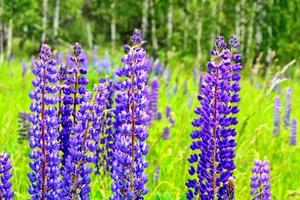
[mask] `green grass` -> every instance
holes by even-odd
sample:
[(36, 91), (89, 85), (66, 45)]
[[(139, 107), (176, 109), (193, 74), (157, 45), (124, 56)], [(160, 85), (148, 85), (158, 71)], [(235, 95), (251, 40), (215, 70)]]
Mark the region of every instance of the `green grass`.
[[(300, 192), (300, 151), (299, 146), (289, 146), (289, 131), (282, 129), (280, 136), (274, 138), (272, 134), (273, 128), (273, 102), (276, 94), (272, 93), (268, 96), (264, 96), (263, 90), (251, 85), (249, 80), (245, 75), (241, 84), (242, 86), (239, 119), (237, 140), (236, 159), (235, 159), (237, 167), (235, 171), (236, 180), (236, 200), (250, 199), (250, 177), (254, 159), (266, 157), (270, 161), (271, 169), (271, 188), (273, 199), (285, 200), (290, 199), (300, 199), (300, 197), (292, 196), (293, 193)], [(150, 147), (150, 151), (147, 157), (149, 164), (147, 171), (149, 178), (148, 186), (150, 190), (145, 199), (169, 200), (185, 199), (186, 188), (185, 183), (188, 177), (187, 170), (189, 166), (187, 158), (190, 153), (189, 146), (191, 142), (189, 135), (193, 129), (191, 122), (195, 116), (193, 111), (199, 104), (197, 97), (198, 86), (192, 79), (192, 71), (184, 71), (183, 65), (173, 66), (173, 75), (168, 87), (161, 79), (159, 110), (164, 112), (167, 105), (172, 107), (173, 116), (176, 122), (175, 126), (171, 128), (171, 136), (169, 140), (163, 140), (161, 136), (163, 128), (170, 125), (165, 118), (160, 121), (155, 121), (150, 128), (150, 135), (148, 140)], [(17, 115), (19, 111), (28, 111), (30, 103), (28, 94), (31, 89), (31, 82), (32, 76), (29, 72), (23, 79), (21, 75), (21, 62), (14, 62), (10, 64), (0, 64), (0, 144), (1, 150), (9, 153), (11, 157), (13, 168), (12, 182), (16, 200), (29, 199), (27, 189), (29, 182), (27, 176), (29, 171), (28, 162), (28, 154), (30, 150), (27, 141), (20, 145), (17, 140)], [(107, 199), (110, 193), (110, 177), (93, 176), (92, 185), (91, 199)], [(300, 113), (298, 109), (298, 102), (300, 102), (300, 91), (299, 82), (293, 81), (287, 81), (281, 85), (283, 89), (289, 85), (293, 90), (293, 100), (292, 117), (300, 120)], [(172, 93), (176, 75), (180, 74), (178, 91), (176, 95)], [(182, 91), (184, 79), (188, 79), (188, 94), (184, 96)], [(155, 184), (154, 177), (155, 167), (160, 167), (159, 181)], [(96, 72), (90, 72), (89, 77), (93, 83), (99, 78)], [(188, 108), (188, 100), (191, 96), (193, 104)], [(284, 98), (282, 94), (282, 105)]]

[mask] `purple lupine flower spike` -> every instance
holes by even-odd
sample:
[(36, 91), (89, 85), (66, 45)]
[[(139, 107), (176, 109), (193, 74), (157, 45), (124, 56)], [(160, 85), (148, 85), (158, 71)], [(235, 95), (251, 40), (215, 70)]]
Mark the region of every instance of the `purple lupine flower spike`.
[(290, 137), (290, 144), (292, 145), (296, 145), (297, 143), (297, 123), (296, 119), (292, 119), (291, 122)]
[(14, 193), (12, 189), (12, 186), (10, 178), (12, 177), (11, 169), (12, 167), (10, 159), (8, 154), (4, 152), (0, 153), (0, 199), (5, 200), (12, 200), (14, 195)]
[(183, 90), (183, 94), (186, 95), (188, 91), (188, 87), (187, 80), (184, 81)]
[(146, 52), (142, 46), (143, 43), (141, 31), (136, 28), (131, 38), (132, 46), (124, 45), (127, 54), (122, 57), (123, 67), (118, 70), (117, 75), (123, 79), (117, 82), (115, 86), (116, 90), (116, 104), (114, 112), (115, 114), (115, 120), (114, 125), (115, 129), (115, 142), (113, 148), (113, 157), (111, 175), (113, 182), (111, 186), (113, 193), (110, 199), (143, 199), (143, 196), (149, 191), (145, 184), (148, 180), (147, 176), (144, 171), (148, 164), (145, 158), (148, 152), (148, 145), (146, 141), (148, 134), (147, 125), (149, 120), (149, 116), (146, 109), (148, 104), (147, 99), (147, 85), (146, 85), (148, 77), (146, 63)]
[(58, 90), (57, 81), (57, 73), (55, 67), (55, 62), (52, 58), (51, 48), (47, 45), (43, 43), (39, 56), (40, 60), (36, 60), (36, 67), (32, 69), (35, 78), (32, 82), (34, 88), (29, 95), (32, 101), (30, 108), (33, 113), (30, 118), (30, 122), (32, 123), (32, 127), (29, 131), (31, 152), (29, 156), (31, 160), (29, 165), (32, 170), (28, 175), (31, 183), (29, 188), (29, 192), (32, 200), (45, 199), (59, 199), (61, 185), (60, 172), (59, 166), (60, 168), (59, 148), (58, 137), (59, 137), (58, 128), (57, 111), (56, 104), (58, 100), (56, 94)]
[(240, 86), (239, 82), (241, 78), (240, 71), (243, 67), (240, 63), (240, 56), (236, 55), (238, 43), (236, 36), (232, 36), (230, 40), (231, 50), (228, 49), (223, 36), (218, 36), (215, 43), (215, 49), (213, 50), (212, 61), (208, 62), (208, 73), (205, 77), (202, 87), (202, 94), (198, 96), (201, 106), (195, 109), (195, 113), (199, 115), (192, 123), (194, 127), (199, 127), (199, 129), (195, 130), (190, 134), (193, 141), (190, 147), (194, 153), (190, 156), (188, 160), (191, 164), (189, 169), (189, 173), (193, 178), (189, 179), (186, 184), (188, 191), (186, 195), (187, 199), (226, 199), (227, 194), (229, 187), (228, 182), (233, 176), (233, 171), (235, 167), (234, 159), (235, 155), (234, 151), (236, 144), (235, 139), (236, 131), (234, 127), (238, 122), (234, 114), (239, 113), (239, 108), (235, 104), (241, 100), (239, 96)]
[(152, 119), (155, 119), (157, 115), (158, 104), (159, 94), (159, 81), (157, 77), (154, 77), (151, 83), (150, 97), (149, 97), (151, 113), (152, 113)]
[(76, 43), (73, 48), (73, 56), (69, 58), (71, 63), (68, 63), (68, 73), (64, 88), (64, 103), (62, 115), (62, 128), (61, 139), (63, 152), (64, 152), (62, 161), (64, 165), (61, 171), (63, 177), (62, 184), (63, 184), (62, 193), (60, 198), (68, 200), (75, 199), (89, 199), (90, 188), (89, 184), (91, 180), (89, 176), (93, 169), (87, 163), (92, 161), (94, 157), (89, 157), (87, 154), (93, 144), (89, 144), (93, 138), (92, 134), (90, 131), (91, 126), (93, 105), (90, 101), (92, 97), (91, 93), (86, 88), (88, 81), (86, 75), (87, 73), (86, 56), (83, 52), (80, 44)]
[(193, 80), (195, 84), (198, 80), (199, 74), (199, 70), (197, 66), (196, 65), (193, 69)]
[[(93, 123), (93, 128), (95, 132), (99, 132), (97, 135), (98, 138), (96, 154), (96, 168), (95, 173), (99, 175), (101, 170), (104, 174), (110, 170), (111, 166), (111, 154), (114, 136), (113, 138), (113, 129), (112, 124), (113, 112), (112, 108), (113, 104), (113, 100), (114, 90), (112, 80), (104, 78), (99, 80), (98, 90), (96, 99), (97, 103), (95, 108), (96, 112), (94, 115), (95, 117)], [(103, 170), (100, 169), (101, 166)]]
[(280, 96), (278, 96), (275, 98), (274, 105), (274, 117), (273, 115), (274, 121), (273, 136), (278, 136), (280, 133), (280, 123), (281, 115), (280, 117), (281, 113), (280, 111), (281, 105), (281, 100)]
[(21, 143), (25, 140), (29, 140), (29, 137), (28, 132), (31, 128), (30, 118), (31, 114), (32, 113), (23, 112), (19, 112), (18, 115), (18, 136), (19, 134), (18, 142)]
[(162, 118), (162, 112), (160, 111), (158, 111), (156, 117), (157, 120), (161, 120)]
[(174, 125), (175, 125), (175, 120), (174, 120), (172, 115), (171, 108), (172, 107), (168, 106), (166, 108), (166, 117), (171, 124)]
[(262, 200), (260, 199), (266, 200), (270, 200), (271, 198), (270, 185), (270, 169), (268, 160), (264, 159), (265, 160), (255, 160), (253, 169), (252, 170), (253, 175), (251, 177), (251, 189), (252, 187), (250, 194), (251, 194), (253, 198), (251, 199), (256, 200)]
[(170, 137), (170, 127), (165, 127), (163, 130), (163, 131), (162, 135), (163, 139), (168, 140)]
[(286, 89), (286, 94), (285, 105), (284, 120), (283, 119), (284, 123), (284, 127), (287, 129), (289, 127), (290, 123), (291, 107), (292, 99), (291, 95), (292, 91), (290, 87)]
[(27, 73), (28, 68), (26, 63), (24, 59), (22, 61), (22, 77), (24, 77)]

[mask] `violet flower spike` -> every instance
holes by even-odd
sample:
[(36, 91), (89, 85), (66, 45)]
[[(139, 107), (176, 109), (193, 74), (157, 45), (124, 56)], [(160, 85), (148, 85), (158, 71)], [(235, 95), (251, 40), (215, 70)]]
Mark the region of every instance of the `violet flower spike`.
[(281, 110), (280, 112), (281, 106), (281, 100), (280, 96), (278, 96), (275, 98), (274, 105), (274, 117), (273, 115), (274, 121), (273, 136), (277, 136), (281, 133), (280, 132), (281, 127), (280, 129)]
[(30, 108), (33, 113), (30, 118), (30, 122), (32, 123), (32, 127), (29, 131), (31, 152), (29, 156), (31, 160), (30, 164), (31, 171), (28, 175), (30, 182), (29, 192), (32, 200), (49, 199), (59, 199), (61, 185), (60, 172), (60, 164), (58, 139), (59, 135), (58, 131), (57, 109), (56, 107), (57, 99), (56, 94), (59, 88), (56, 86), (57, 78), (57, 73), (55, 67), (55, 61), (51, 59), (52, 55), (51, 48), (47, 45), (43, 43), (39, 56), (40, 60), (36, 60), (36, 67), (32, 70), (35, 77), (32, 83), (34, 88), (29, 95), (32, 101)]
[(253, 198), (251, 199), (256, 200), (261, 200), (261, 199), (265, 200), (269, 200), (271, 199), (270, 182), (270, 169), (268, 160), (264, 159), (265, 160), (255, 160), (253, 169), (252, 170), (253, 175), (251, 177), (251, 189), (252, 187), (250, 194), (251, 194)]
[(152, 113), (152, 119), (155, 119), (157, 114), (158, 107), (159, 91), (159, 81), (157, 77), (154, 77), (151, 83), (150, 97), (149, 97), (151, 113)]
[(234, 158), (236, 153), (234, 153), (236, 144), (235, 139), (236, 131), (234, 127), (238, 122), (235, 116), (239, 111), (239, 107), (234, 105), (240, 101), (239, 93), (240, 89), (239, 82), (241, 78), (240, 71), (242, 68), (240, 61), (240, 57), (236, 53), (238, 49), (234, 48), (239, 46), (236, 36), (232, 36), (229, 43), (232, 49), (228, 50), (223, 36), (218, 36), (215, 43), (215, 49), (213, 50), (212, 61), (207, 63), (208, 73), (205, 77), (202, 86), (202, 93), (198, 97), (202, 107), (196, 108), (195, 113), (199, 115), (192, 123), (194, 127), (198, 128), (191, 133), (191, 137), (193, 141), (190, 147), (193, 152), (188, 159), (191, 165), (188, 171), (192, 178), (187, 181), (186, 185), (188, 189), (186, 195), (187, 199), (226, 199), (230, 188), (229, 181), (233, 176), (233, 171), (235, 168)]
[(12, 167), (9, 155), (7, 153), (3, 152), (1, 153), (0, 154), (0, 199), (5, 200), (13, 200), (14, 193), (12, 189), (11, 179), (12, 175), (11, 170)]
[(64, 151), (63, 159), (62, 161), (64, 165), (61, 171), (63, 177), (62, 182), (63, 186), (61, 196), (60, 198), (68, 200), (75, 199), (89, 199), (90, 187), (89, 185), (90, 181), (90, 176), (92, 169), (88, 164), (91, 159), (86, 155), (89, 151), (89, 147), (88, 145), (91, 139), (90, 128), (90, 123), (92, 120), (92, 105), (90, 102), (92, 95), (86, 88), (88, 81), (86, 76), (87, 72), (86, 57), (83, 52), (80, 43), (75, 43), (73, 50), (73, 55), (70, 59), (71, 63), (70, 64), (65, 86), (64, 91), (64, 105), (62, 115), (62, 122), (63, 126), (62, 133), (62, 148)]
[(296, 145), (297, 143), (297, 123), (296, 119), (292, 119), (291, 122), (290, 137), (290, 144), (292, 145)]
[(142, 39), (141, 30), (135, 29), (132, 37), (131, 38), (132, 46), (125, 45), (126, 54), (122, 57), (123, 67), (118, 70), (117, 75), (123, 78), (115, 84), (116, 92), (116, 104), (114, 112), (115, 114), (115, 120), (114, 124), (115, 130), (115, 142), (113, 148), (113, 157), (111, 175), (113, 182), (111, 186), (113, 193), (110, 199), (116, 200), (119, 199), (143, 199), (143, 197), (148, 191), (146, 184), (148, 178), (144, 171), (148, 167), (148, 163), (145, 158), (148, 152), (148, 145), (146, 141), (148, 134), (147, 125), (149, 122), (149, 116), (146, 111), (148, 103), (147, 98), (147, 85), (146, 85), (148, 77), (146, 63), (146, 52), (142, 46), (143, 42)]
[(290, 126), (290, 122), (291, 118), (290, 120), (291, 113), (292, 99), (291, 95), (292, 91), (290, 87), (289, 86), (286, 90), (285, 106), (284, 115), (283, 122), (284, 120), (284, 128), (286, 129)]

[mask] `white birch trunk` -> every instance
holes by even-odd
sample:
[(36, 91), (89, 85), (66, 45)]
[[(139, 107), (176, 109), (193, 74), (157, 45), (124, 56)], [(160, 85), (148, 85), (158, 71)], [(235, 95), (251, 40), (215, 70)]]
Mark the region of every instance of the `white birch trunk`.
[(172, 0), (169, 0), (168, 3), (168, 7), (167, 22), (167, 45), (168, 49), (170, 49), (172, 44), (171, 43), (172, 36), (173, 30), (173, 4)]
[(7, 55), (6, 55), (8, 60), (10, 59), (12, 52), (12, 47), (13, 31), (13, 21), (11, 17), (9, 20), (9, 23), (7, 35)]
[(188, 8), (188, 1), (185, 2), (184, 14), (185, 12), (184, 21), (184, 25), (183, 40), (183, 49), (185, 50), (187, 48), (188, 42), (188, 34), (189, 22), (188, 13), (189, 15)]
[(202, 29), (202, 19), (198, 18), (197, 23), (197, 34), (196, 38), (197, 50), (197, 64), (200, 64), (202, 60), (202, 49), (201, 45)]
[(115, 1), (113, 1), (111, 5), (112, 18), (111, 21), (111, 36), (112, 48), (114, 51), (116, 44), (116, 22), (115, 7)]
[(48, 16), (48, 0), (43, 0), (43, 12), (42, 27), (43, 31), (42, 38), (43, 39), (41, 39), (43, 43), (46, 41), (47, 34), (47, 30)]
[(93, 37), (91, 29), (91, 24), (88, 18), (86, 21), (86, 29), (87, 33), (88, 45), (90, 49), (93, 47)]
[(54, 19), (53, 22), (53, 36), (56, 38), (58, 36), (59, 20), (59, 16), (60, 4), (60, 0), (56, 0), (55, 3)]
[(246, 58), (248, 58), (250, 54), (250, 52), (252, 45), (253, 34), (254, 26), (253, 28), (254, 24), (255, 12), (254, 12), (256, 8), (256, 1), (255, 3), (254, 1), (253, 6), (251, 14), (250, 23), (248, 27), (247, 45), (246, 48)]
[(4, 55), (4, 33), (3, 18), (2, 20), (3, 16), (3, 0), (1, 0), (0, 3), (0, 62), (3, 61)]
[(153, 1), (155, 0), (150, 0), (150, 6), (151, 22), (151, 34), (152, 46), (154, 50), (157, 50), (158, 48), (158, 44), (156, 34), (156, 25), (155, 16), (154, 3)]
[(142, 17), (142, 31), (143, 35), (147, 35), (148, 21), (148, 12), (149, 4), (149, 0), (144, 0), (143, 4)]

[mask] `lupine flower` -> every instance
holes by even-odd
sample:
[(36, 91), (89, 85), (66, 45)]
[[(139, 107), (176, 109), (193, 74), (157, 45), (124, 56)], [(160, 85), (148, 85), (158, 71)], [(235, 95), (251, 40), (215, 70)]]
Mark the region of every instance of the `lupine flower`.
[(24, 59), (22, 61), (22, 77), (24, 77), (27, 73), (28, 68), (26, 63)]
[(286, 89), (286, 94), (285, 105), (284, 120), (284, 127), (287, 128), (289, 127), (290, 123), (291, 107), (291, 100), (292, 102), (291, 92), (292, 92), (290, 87)]
[(197, 66), (196, 65), (193, 69), (193, 80), (195, 84), (198, 80), (199, 74), (199, 70)]
[(188, 91), (188, 89), (187, 80), (184, 81), (183, 90), (183, 94), (186, 95)]
[(208, 62), (208, 73), (202, 85), (202, 94), (198, 96), (201, 106), (195, 109), (195, 113), (199, 115), (192, 123), (194, 127), (200, 127), (191, 133), (191, 138), (194, 140), (190, 146), (191, 150), (195, 152), (190, 156), (188, 160), (191, 164), (189, 170), (189, 174), (194, 177), (190, 179), (186, 183), (188, 190), (186, 195), (187, 199), (226, 199), (226, 192), (229, 186), (228, 183), (233, 176), (233, 172), (235, 165), (233, 158), (236, 156), (234, 152), (236, 144), (235, 139), (236, 131), (234, 127), (238, 122), (234, 115), (239, 112), (239, 108), (235, 105), (240, 99), (238, 93), (240, 89), (239, 81), (241, 78), (240, 71), (243, 67), (240, 63), (241, 56), (237, 52), (236, 46), (238, 42), (236, 36), (232, 36), (229, 42), (231, 46), (231, 50), (227, 49), (223, 36), (218, 36), (215, 45), (215, 49), (211, 50), (212, 61)]
[(31, 128), (30, 118), (31, 114), (26, 112), (19, 112), (18, 115), (18, 136), (19, 134), (18, 142), (21, 143), (25, 140), (29, 140), (29, 137), (28, 132)]
[(168, 106), (166, 108), (166, 117), (171, 124), (174, 125), (175, 123), (175, 122), (172, 116), (171, 108), (172, 107)]
[(143, 170), (149, 165), (145, 158), (145, 157), (148, 152), (148, 145), (146, 141), (148, 134), (147, 126), (149, 118), (146, 112), (147, 103), (147, 87), (146, 82), (148, 77), (145, 62), (146, 64), (146, 53), (142, 46), (143, 42), (140, 30), (136, 29), (130, 39), (133, 44), (132, 46), (124, 45), (127, 54), (122, 57), (123, 66), (117, 73), (118, 76), (124, 78), (115, 85), (117, 94), (116, 97), (115, 120), (114, 124), (115, 128), (115, 141), (113, 151), (113, 158), (111, 174), (113, 181), (111, 188), (113, 192), (111, 199), (143, 199), (143, 196), (148, 192), (148, 188), (145, 185), (148, 179)]
[(10, 179), (12, 176), (11, 169), (12, 167), (9, 156), (7, 153), (3, 152), (1, 153), (0, 154), (0, 199), (7, 200), (12, 200), (14, 195), (14, 193), (12, 189), (12, 185)]
[(35, 66), (36, 59), (35, 58), (33, 54), (31, 57), (31, 68), (32, 70)]
[(86, 77), (87, 71), (87, 67), (85, 64), (85, 57), (82, 51), (80, 43), (75, 43), (73, 51), (73, 57), (67, 52), (67, 62), (66, 66), (62, 65), (60, 71), (60, 82), (65, 84), (61, 86), (63, 94), (60, 95), (60, 102), (62, 98), (62, 104), (60, 110), (61, 120), (60, 118), (62, 128), (60, 134), (60, 138), (61, 144), (60, 148), (63, 153), (62, 163), (64, 164), (66, 158), (68, 154), (70, 136), (73, 130), (71, 129), (77, 124), (77, 113), (79, 109), (79, 104), (81, 101), (81, 97), (87, 92), (86, 85), (89, 83)]
[(173, 90), (173, 94), (176, 95), (178, 90), (178, 77), (176, 77), (175, 84)]
[(154, 77), (151, 83), (151, 88), (149, 98), (150, 107), (152, 115), (152, 119), (155, 119), (157, 114), (158, 105), (159, 91), (159, 82), (157, 78), (158, 77)]
[(296, 145), (297, 143), (297, 123), (296, 119), (292, 119), (291, 122), (290, 137), (290, 144), (292, 145)]
[(164, 80), (167, 86), (170, 82), (171, 76), (171, 72), (172, 74), (171, 68), (167, 68), (164, 73)]
[(109, 79), (100, 79), (99, 82), (98, 90), (96, 99), (97, 103), (95, 109), (96, 110), (95, 115), (95, 119), (93, 123), (93, 128), (96, 124), (94, 130), (99, 132), (99, 136), (97, 145), (98, 147), (96, 153), (96, 168), (95, 173), (99, 175), (102, 167), (104, 173), (108, 172), (111, 167), (112, 147), (114, 139), (113, 134), (113, 120), (112, 122), (113, 114), (113, 108), (112, 110), (113, 102), (114, 90), (112, 81)]
[(154, 179), (154, 183), (156, 183), (157, 184), (159, 180), (160, 174), (160, 167), (157, 163), (155, 167)]
[(56, 54), (55, 58), (58, 65), (61, 65), (63, 62), (63, 53), (64, 52), (60, 51)]
[(163, 119), (162, 118), (162, 112), (160, 111), (158, 111), (156, 115), (156, 119), (159, 120)]
[(164, 64), (160, 62), (161, 61), (157, 59), (154, 64), (154, 72), (155, 76), (162, 76), (162, 75), (164, 72), (165, 68)]
[(252, 187), (250, 194), (254, 197), (251, 199), (256, 200), (261, 200), (261, 199), (265, 200), (269, 200), (271, 199), (270, 186), (270, 169), (268, 160), (264, 159), (266, 160), (255, 160), (253, 169), (252, 170), (253, 175), (251, 177), (251, 189)]
[(163, 131), (162, 135), (163, 139), (168, 140), (170, 137), (170, 127), (165, 127), (163, 130)]
[(147, 60), (146, 65), (148, 76), (149, 79), (151, 73), (152, 73), (154, 62), (154, 61), (153, 57), (148, 57)]
[(36, 66), (33, 70), (35, 78), (32, 82), (34, 88), (29, 95), (32, 101), (30, 108), (33, 113), (30, 118), (32, 124), (32, 128), (29, 132), (30, 140), (30, 146), (32, 150), (29, 156), (31, 160), (29, 165), (32, 170), (28, 175), (31, 183), (29, 188), (29, 192), (31, 196), (31, 199), (59, 199), (59, 192), (61, 187), (60, 172), (59, 166), (60, 168), (59, 148), (58, 139), (59, 135), (58, 131), (57, 109), (55, 105), (57, 102), (56, 94), (59, 88), (56, 86), (57, 78), (55, 67), (55, 62), (52, 58), (51, 48), (47, 45), (43, 43), (39, 56), (40, 60), (36, 61)]
[(275, 98), (274, 105), (274, 123), (273, 136), (278, 136), (280, 133), (280, 115), (281, 101), (280, 96), (278, 96)]
[[(61, 196), (60, 198), (68, 200), (75, 199), (89, 199), (90, 185), (89, 187), (90, 180), (89, 176), (93, 169), (86, 163), (93, 161), (94, 156), (87, 156), (87, 152), (92, 148), (97, 149), (91, 142), (94, 136), (90, 129), (91, 127), (90, 123), (93, 119), (92, 115), (93, 105), (90, 101), (91, 97), (91, 93), (86, 88), (88, 81), (86, 77), (87, 70), (87, 66), (85, 61), (86, 57), (83, 52), (80, 43), (75, 43), (73, 50), (73, 55), (70, 59), (68, 76), (67, 75), (66, 83), (64, 87), (64, 105), (62, 113), (62, 123), (63, 127), (61, 136), (62, 148), (64, 153), (62, 161), (64, 165), (61, 171), (63, 177), (62, 182), (63, 186)], [(70, 118), (71, 114), (73, 118)]]
[(93, 49), (93, 53), (92, 60), (93, 68), (96, 69), (98, 68), (99, 61), (98, 52), (98, 47), (96, 46), (95, 45)]

